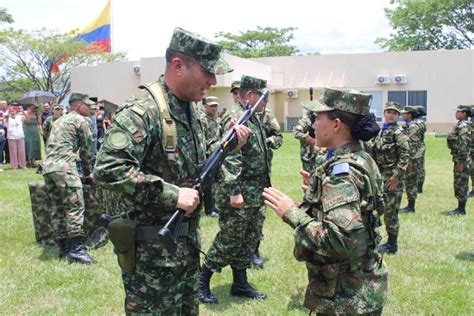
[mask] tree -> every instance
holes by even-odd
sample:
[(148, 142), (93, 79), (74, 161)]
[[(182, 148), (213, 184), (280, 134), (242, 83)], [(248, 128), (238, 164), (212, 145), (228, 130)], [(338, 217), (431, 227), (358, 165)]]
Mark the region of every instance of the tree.
[(11, 15), (8, 13), (6, 8), (0, 8), (0, 24), (7, 23), (13, 23), (14, 21)]
[(392, 27), (397, 32), (392, 34), (387, 38), (377, 38), (375, 42), (381, 47), (390, 51), (425, 50), (450, 49), (455, 49), (472, 48), (474, 37), (474, 24), (473, 5), (470, 0), (416, 0), (412, 1), (400, 0), (390, 0), (391, 4), (397, 4), (395, 8), (385, 8), (385, 13)]
[(82, 65), (94, 65), (100, 62), (104, 62), (122, 59), (126, 56), (122, 53), (105, 53), (94, 46), (88, 45), (81, 41), (74, 40), (74, 32), (64, 34), (51, 30), (43, 29), (32, 31), (10, 29), (0, 30), (0, 60), (3, 70), (1, 80), (8, 88), (9, 94), (13, 92), (19, 94), (33, 90), (49, 91), (58, 96), (59, 103), (70, 91), (70, 76), (72, 68)]
[(217, 42), (225, 48), (230, 54), (245, 58), (269, 57), (276, 56), (288, 56), (296, 54), (298, 51), (295, 46), (289, 45), (289, 42), (294, 38), (293, 31), (298, 29), (294, 27), (282, 28), (281, 29), (269, 27), (262, 28), (258, 26), (256, 30), (249, 30), (236, 35), (229, 33), (220, 32), (215, 35), (218, 38), (225, 38)]

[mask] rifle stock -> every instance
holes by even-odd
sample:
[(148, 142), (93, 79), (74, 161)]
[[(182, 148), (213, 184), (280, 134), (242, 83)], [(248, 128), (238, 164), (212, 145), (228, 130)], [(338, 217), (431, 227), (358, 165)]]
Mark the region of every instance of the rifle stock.
[[(221, 140), (218, 146), (204, 163), (199, 175), (195, 180), (192, 187), (193, 189), (201, 191), (211, 186), (216, 177), (225, 158), (237, 145), (237, 138), (234, 128), (229, 129)], [(158, 232), (158, 241), (170, 254), (174, 255), (177, 250), (177, 239), (181, 224), (184, 219), (185, 212), (181, 209), (177, 209), (176, 211), (162, 229)], [(242, 125), (247, 123), (255, 113), (257, 108), (268, 96), (269, 92), (265, 91), (251, 108), (247, 103), (246, 105), (246, 109), (235, 125)]]

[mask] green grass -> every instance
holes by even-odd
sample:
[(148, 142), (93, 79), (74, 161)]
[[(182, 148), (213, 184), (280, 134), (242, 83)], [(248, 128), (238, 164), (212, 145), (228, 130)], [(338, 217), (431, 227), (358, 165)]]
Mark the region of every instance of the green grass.
[[(443, 213), (456, 206), (452, 185), (452, 165), (445, 139), (428, 136), (427, 141), (427, 176), (424, 193), (417, 199), (417, 213), (401, 215), (401, 226), (399, 252), (396, 256), (385, 256), (390, 272), (388, 299), (383, 314), (392, 315), (423, 314), (448, 315), (469, 315), (474, 313), (474, 262), (468, 255), (474, 251), (473, 199), (468, 205), (468, 216), (460, 218), (449, 218)], [(42, 178), (31, 169), (14, 171), (6, 167), (0, 178), (0, 314), (92, 314), (96, 315), (122, 314), (124, 294), (118, 266), (110, 244), (90, 254), (100, 262), (94, 266), (69, 265), (66, 261), (57, 259), (57, 253), (55, 249), (38, 247), (35, 243), (27, 182)], [(302, 307), (303, 295), (306, 284), (306, 273), (304, 265), (292, 257), (293, 239), (291, 228), (268, 210), (264, 230), (265, 238), (260, 249), (266, 261), (264, 270), (249, 270), (249, 279), (254, 286), (268, 294), (268, 299), (264, 301), (255, 301), (231, 298), (229, 293), (232, 276), (229, 268), (214, 276), (211, 283), (212, 291), (220, 301), (219, 305), (201, 306), (200, 311), (204, 315), (307, 315), (307, 311)], [(299, 171), (300, 167), (298, 144), (290, 134), (285, 134), (284, 146), (275, 152), (272, 181), (274, 186), (288, 193), (296, 200), (301, 198)], [(202, 222), (204, 251), (208, 248), (218, 228), (216, 219), (204, 218)]]

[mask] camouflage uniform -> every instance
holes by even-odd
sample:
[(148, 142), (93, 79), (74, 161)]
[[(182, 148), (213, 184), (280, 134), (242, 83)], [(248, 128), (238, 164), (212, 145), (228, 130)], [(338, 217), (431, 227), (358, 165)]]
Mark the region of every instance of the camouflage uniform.
[[(244, 270), (250, 267), (251, 257), (261, 236), (263, 219), (264, 203), (261, 195), (264, 187), (270, 186), (268, 158), (268, 148), (266, 144), (266, 136), (264, 126), (256, 116), (249, 119), (248, 126), (252, 132), (244, 146), (241, 150), (227, 157), (223, 164), (221, 180), (219, 186), (219, 198), (216, 203), (221, 211), (219, 219), (220, 230), (216, 236), (205, 258), (205, 265), (214, 272), (220, 272), (222, 268), (228, 265), (237, 270)], [(229, 129), (232, 122), (236, 122), (244, 110), (244, 106), (240, 104), (231, 109), (222, 120), (222, 125), (225, 130)], [(248, 87), (260, 90), (265, 87), (266, 81), (250, 77), (245, 75), (242, 79), (241, 89)], [(244, 206), (238, 210), (230, 205), (229, 197), (242, 194), (244, 201)]]
[(294, 129), (293, 133), (294, 137), (300, 141), (300, 158), (302, 162), (302, 167), (304, 171), (310, 172), (314, 169), (315, 165), (315, 161), (319, 156), (324, 155), (319, 147), (315, 146), (313, 148), (308, 144), (306, 140), (305, 135), (308, 131), (308, 129), (311, 125), (310, 113), (308, 112), (307, 116), (301, 118), (298, 122)]
[(425, 160), (426, 150), (425, 135), (427, 128), (426, 121), (421, 117), (425, 115), (425, 111), (423, 106), (416, 106), (418, 112), (418, 116), (415, 120), (415, 123), (419, 126), (419, 130), (421, 143), (421, 155), (419, 165), (419, 170), (416, 170), (417, 174), (417, 183), (418, 193), (423, 193), (423, 187), (425, 180)]
[[(384, 124), (380, 134), (372, 141), (370, 151), (373, 158), (377, 164), (382, 175), (384, 183), (390, 178), (394, 177), (399, 181), (397, 187), (392, 191), (385, 190), (384, 200), (385, 204), (384, 219), (386, 230), (395, 249), (396, 247), (399, 230), (399, 218), (398, 214), (403, 192), (404, 178), (405, 173), (409, 160), (409, 148), (407, 136), (403, 132), (396, 122), (393, 124)], [(394, 110), (400, 113), (400, 108), (399, 104), (392, 102), (388, 102), (384, 110)]]
[[(465, 214), (465, 205), (467, 201), (468, 188), (471, 163), (470, 154), (471, 130), (470, 122), (466, 120), (460, 120), (449, 134), (447, 140), (447, 145), (451, 152), (452, 158), (454, 165), (453, 171), (454, 175), (454, 188), (455, 196), (459, 204), (458, 209), (463, 209)], [(456, 171), (456, 165), (463, 165), (463, 172)], [(461, 106), (458, 107), (458, 111), (467, 111), (467, 106)]]
[[(471, 105), (471, 118), (470, 122), (471, 128), (471, 138), (470, 149), (471, 165), (474, 160), (474, 119), (473, 115), (474, 109), (474, 105)], [(474, 195), (474, 167), (471, 166), (470, 174), (471, 180), (471, 192), (469, 193), (469, 197), (473, 197)]]
[(92, 135), (89, 125), (85, 118), (81, 115), (75, 112), (71, 112), (66, 115), (56, 120), (51, 130), (46, 150), (47, 154), (45, 161), (43, 163), (43, 174), (48, 193), (49, 198), (52, 204), (52, 224), (55, 230), (55, 240), (69, 239), (76, 237), (84, 236), (83, 226), (84, 218), (84, 204), (82, 183), (77, 170), (76, 161), (78, 157), (77, 151), (83, 163), (84, 176), (91, 175), (92, 169), (92, 158), (91, 153), (93, 144)]
[(273, 157), (273, 150), (277, 149), (281, 147), (283, 143), (283, 137), (279, 123), (275, 116), (268, 109), (264, 109), (263, 113), (256, 114), (261, 117), (260, 118), (264, 128), (266, 135), (266, 143), (269, 149), (268, 151), (269, 167), (271, 172), (271, 164)]
[[(376, 229), (382, 189), (382, 179), (375, 162), (362, 148), (359, 142), (352, 141), (336, 149), (331, 158), (316, 168), (310, 178), (309, 189), (305, 195), (304, 201), (299, 207), (293, 206), (283, 216), (283, 220), (295, 230), (295, 242), (294, 255), (297, 260), (306, 262), (309, 283), (305, 292), (304, 306), (317, 313), (332, 314), (354, 314), (381, 313), (386, 296), (388, 273), (377, 250), (380, 237)], [(343, 93), (337, 90), (325, 89), (322, 94), (322, 103), (312, 101), (315, 112), (337, 109), (363, 115), (368, 115), (370, 97), (353, 92)], [(337, 102), (328, 102), (335, 99)]]
[[(174, 153), (165, 153), (162, 142), (163, 127), (159, 108), (150, 96), (143, 100), (131, 99), (120, 107), (115, 115), (114, 120), (107, 132), (97, 159), (95, 175), (98, 182), (128, 202), (124, 205), (134, 205), (130, 208), (121, 210), (138, 223), (137, 234), (147, 229), (157, 232), (168, 221), (175, 211), (180, 187), (190, 187), (198, 174), (200, 166), (206, 159), (206, 142), (195, 104), (178, 99), (167, 86), (162, 77), (158, 82), (165, 96), (171, 117), (176, 127), (177, 141)], [(175, 256), (171, 256), (158, 242), (156, 234), (135, 240), (136, 250), (136, 265), (133, 273), (122, 272), (122, 276), (126, 295), (125, 308), (126, 313), (144, 313), (170, 315), (198, 315), (197, 283), (199, 267), (199, 211), (184, 222), (188, 228), (180, 231), (178, 239), (178, 250)], [(207, 72), (214, 74), (223, 74), (232, 70), (220, 57), (221, 47), (195, 34), (176, 27), (169, 48), (172, 50), (194, 58)]]
[[(421, 126), (413, 120), (405, 122), (404, 131), (408, 138), (410, 151), (409, 154), (410, 159), (405, 176), (405, 187), (408, 201), (410, 205), (415, 203), (417, 197), (418, 189), (418, 176), (419, 178), (418, 170), (422, 169), (421, 168), (423, 151), (422, 153), (423, 145), (422, 140), (424, 133)], [(416, 112), (415, 108), (406, 105), (402, 113), (409, 113), (415, 116)], [(414, 212), (414, 205), (413, 210)]]
[(44, 121), (43, 126), (43, 134), (44, 142), (47, 149), (47, 141), (49, 137), (52, 127), (53, 123), (60, 117), (50, 116)]

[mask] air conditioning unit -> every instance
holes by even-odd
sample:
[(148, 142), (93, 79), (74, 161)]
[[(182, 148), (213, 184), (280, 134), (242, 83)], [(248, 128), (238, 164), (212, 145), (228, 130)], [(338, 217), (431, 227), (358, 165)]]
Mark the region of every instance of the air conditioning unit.
[(289, 90), (286, 92), (288, 99), (294, 99), (298, 98), (298, 90)]
[(390, 83), (390, 79), (388, 75), (378, 75), (377, 78), (377, 82), (375, 83), (380, 84), (388, 84)]
[(398, 84), (403, 84), (407, 83), (407, 76), (405, 75), (395, 75), (394, 78), (395, 83)]
[(135, 65), (133, 66), (133, 70), (135, 74), (136, 75), (140, 75), (140, 65)]

